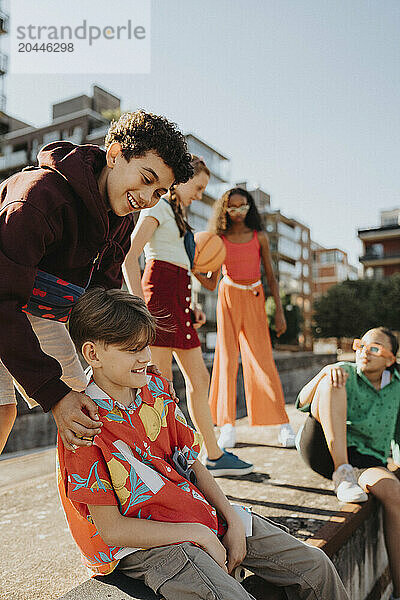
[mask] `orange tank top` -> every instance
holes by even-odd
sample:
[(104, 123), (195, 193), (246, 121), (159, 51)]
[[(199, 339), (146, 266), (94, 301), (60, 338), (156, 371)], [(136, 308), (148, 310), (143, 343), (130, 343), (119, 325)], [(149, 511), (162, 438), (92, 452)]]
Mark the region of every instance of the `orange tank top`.
[(222, 266), (222, 274), (229, 276), (234, 282), (257, 280), (261, 278), (260, 263), (260, 244), (255, 230), (253, 236), (249, 242), (243, 243), (235, 243), (228, 240), (225, 236), (221, 236), (226, 248), (226, 256), (224, 264)]

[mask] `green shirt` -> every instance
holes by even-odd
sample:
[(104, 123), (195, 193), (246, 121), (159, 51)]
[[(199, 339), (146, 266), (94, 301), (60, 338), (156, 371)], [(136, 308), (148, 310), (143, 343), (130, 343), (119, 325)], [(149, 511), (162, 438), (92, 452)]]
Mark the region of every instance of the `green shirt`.
[[(336, 364), (349, 374), (346, 384), (347, 400), (347, 445), (355, 447), (360, 453), (371, 455), (386, 463), (392, 447), (393, 458), (396, 464), (400, 464), (400, 376), (398, 371), (394, 372), (389, 384), (378, 390), (370, 382), (362, 372), (358, 370), (355, 363), (345, 362), (340, 362)], [(310, 412), (310, 403), (299, 408), (299, 396), (296, 402), (296, 408), (304, 412)]]

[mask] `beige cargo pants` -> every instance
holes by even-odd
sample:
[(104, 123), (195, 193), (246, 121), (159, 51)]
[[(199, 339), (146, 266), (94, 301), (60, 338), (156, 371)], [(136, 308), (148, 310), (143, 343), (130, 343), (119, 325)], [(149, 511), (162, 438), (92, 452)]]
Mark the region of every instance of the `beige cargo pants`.
[[(348, 596), (336, 570), (329, 558), (319, 549), (308, 545), (283, 531), (268, 520), (257, 515), (253, 515), (253, 535), (247, 538), (247, 553), (242, 566), (269, 582), (284, 587), (288, 600), (348, 600)], [(166, 600), (254, 600), (239, 582), (222, 570), (218, 564), (204, 551), (191, 543), (186, 543), (139, 551), (127, 556), (120, 561), (118, 569), (126, 575), (138, 579), (142, 579), (155, 592)]]

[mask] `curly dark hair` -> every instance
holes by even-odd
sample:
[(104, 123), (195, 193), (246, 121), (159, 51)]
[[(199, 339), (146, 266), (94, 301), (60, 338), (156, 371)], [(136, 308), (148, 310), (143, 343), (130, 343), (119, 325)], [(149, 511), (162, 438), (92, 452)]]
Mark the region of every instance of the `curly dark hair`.
[(122, 149), (122, 154), (127, 162), (133, 157), (142, 157), (147, 151), (153, 151), (172, 169), (175, 179), (174, 184), (185, 183), (193, 176), (193, 167), (191, 163), (191, 156), (188, 151), (185, 137), (179, 130), (176, 124), (169, 121), (164, 117), (155, 115), (143, 110), (125, 113), (116, 121), (112, 121), (105, 138), (105, 147), (107, 148), (114, 142), (120, 142)]
[(243, 196), (247, 201), (250, 207), (245, 219), (245, 224), (250, 230), (261, 231), (262, 229), (262, 221), (254, 200), (250, 193), (246, 190), (242, 188), (236, 187), (225, 192), (220, 199), (218, 199), (214, 205), (213, 213), (209, 222), (209, 231), (218, 235), (222, 235), (228, 231), (232, 223), (227, 210), (229, 199), (235, 194)]

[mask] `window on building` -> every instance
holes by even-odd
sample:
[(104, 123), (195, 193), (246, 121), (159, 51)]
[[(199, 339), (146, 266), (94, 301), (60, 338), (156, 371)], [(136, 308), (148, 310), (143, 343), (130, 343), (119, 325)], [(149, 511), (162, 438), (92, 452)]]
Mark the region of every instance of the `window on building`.
[(379, 258), (383, 257), (384, 253), (384, 248), (382, 243), (376, 243), (370, 245), (366, 247), (365, 254), (368, 257), (375, 258)]
[(270, 242), (269, 243), (271, 252), (277, 252), (278, 247), (277, 242), (276, 240), (270, 240)]
[(335, 262), (335, 252), (333, 251), (328, 251), (320, 253), (320, 262), (323, 264), (330, 264)]
[(371, 279), (380, 280), (384, 278), (384, 268), (382, 267), (368, 267), (365, 271), (365, 277), (369, 279)]
[(81, 144), (83, 141), (83, 128), (79, 126), (75, 126), (77, 127), (74, 127), (72, 135), (70, 137), (70, 141), (77, 144)]
[(296, 228), (281, 221), (279, 221), (277, 225), (277, 229), (280, 234), (292, 239), (292, 240), (296, 241), (297, 239), (296, 232)]
[(380, 280), (384, 279), (384, 268), (382, 267), (374, 267), (373, 270), (373, 278), (376, 280)]
[(60, 139), (60, 133), (58, 130), (54, 130), (46, 133), (43, 136), (43, 144), (45, 145), (54, 141), (56, 141)]
[(281, 236), (280, 235), (278, 244), (279, 252), (295, 260), (300, 259), (300, 246), (294, 241), (285, 237)]
[(38, 153), (39, 147), (39, 142), (37, 138), (34, 138), (32, 141), (32, 155), (33, 159), (35, 159)]
[(210, 170), (221, 179), (229, 179), (229, 161), (223, 158), (216, 152), (202, 143), (202, 142), (191, 137), (187, 139), (189, 151), (194, 154), (202, 157)]

